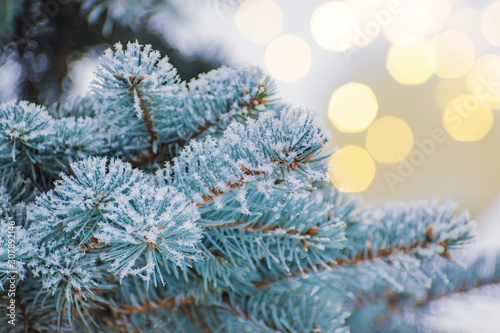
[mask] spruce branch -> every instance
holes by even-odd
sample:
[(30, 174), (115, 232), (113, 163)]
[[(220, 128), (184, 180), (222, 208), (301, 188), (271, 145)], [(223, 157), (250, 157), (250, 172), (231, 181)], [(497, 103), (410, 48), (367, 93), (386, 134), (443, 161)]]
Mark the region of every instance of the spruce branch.
[(12, 101), (0, 104), (0, 159), (4, 168), (14, 163), (18, 166), (22, 166), (27, 164), (40, 162), (40, 158), (38, 153), (48, 149), (48, 138), (55, 134), (53, 127), (53, 120), (44, 108), (25, 102)]
[(426, 307), (432, 302), (447, 297), (451, 296), (456, 293), (464, 293), (476, 289), (480, 289), (487, 286), (492, 286), (500, 284), (500, 255), (497, 253), (484, 253), (470, 262), (464, 267), (453, 262), (444, 262), (442, 265), (443, 279), (435, 279), (427, 292), (425, 298), (421, 299), (416, 302), (417, 307)]
[(224, 207), (223, 194), (229, 192), (233, 193), (240, 204), (242, 212), (249, 213), (247, 202), (247, 187), (252, 186), (261, 192), (269, 195), (278, 190), (293, 191), (302, 188), (301, 180), (326, 180), (325, 167), (321, 158), (313, 158), (318, 155), (328, 139), (328, 134), (321, 131), (312, 113), (298, 109), (283, 109), (285, 110), (263, 112), (257, 120), (250, 119), (245, 123), (232, 122), (219, 138), (209, 137), (201, 141), (193, 140), (172, 163), (167, 164), (164, 174), (158, 175), (165, 178), (167, 183), (179, 188), (200, 207), (214, 200), (217, 208)]
[[(283, 105), (274, 97), (275, 84), (257, 68), (235, 70), (223, 67), (186, 83), (179, 80), (176, 70), (157, 52), (136, 42), (106, 51), (95, 74), (91, 96), (64, 100), (48, 109), (24, 102), (10, 102), (0, 105), (0, 279), (3, 283), (13, 264), (18, 271), (19, 292), (16, 299), (22, 307), (18, 330), (126, 332), (162, 331), (225, 332), (357, 332), (417, 327), (418, 317), (431, 302), (450, 293), (498, 283), (498, 270), (485, 272), (485, 267), (500, 267), (498, 263), (474, 264), (468, 269), (460, 268), (460, 251), (474, 238), (474, 224), (465, 213), (457, 216), (454, 205), (425, 201), (361, 207), (357, 198), (342, 194), (327, 181), (324, 148), (330, 135), (322, 130), (312, 112)], [(16, 261), (12, 263), (4, 250), (11, 230), (18, 234)], [(152, 171), (165, 161), (165, 167)]]
[(311, 278), (283, 281), (277, 284), (245, 296), (229, 295), (224, 304), (220, 304), (221, 309), (218, 311), (223, 313), (224, 317), (215, 331), (223, 331), (227, 332), (243, 330), (244, 331), (259, 330), (277, 332), (301, 332), (344, 331), (348, 328), (343, 324), (349, 312), (344, 311), (342, 306), (345, 299), (343, 292), (331, 286), (340, 281), (335, 279), (325, 280), (317, 277)]
[[(41, 273), (46, 283), (45, 287), (49, 288), (68, 276), (77, 279), (69, 284), (78, 289), (90, 290), (98, 283), (91, 278), (96, 275), (90, 271), (99, 262), (110, 262), (110, 266), (102, 265), (101, 270), (108, 270), (122, 279), (129, 274), (142, 276), (147, 281), (152, 274), (156, 278), (157, 265), (172, 261), (181, 266), (187, 265), (186, 259), (197, 259), (197, 251), (195, 247), (201, 236), (200, 230), (194, 223), (198, 216), (196, 211), (181, 194), (172, 188), (166, 187), (155, 189), (148, 187), (143, 172), (132, 170), (130, 165), (117, 160), (109, 161), (105, 158), (90, 158), (71, 165), (74, 176), (62, 175), (62, 179), (56, 183), (55, 189), (37, 198), (36, 204), (30, 208), (31, 232), (37, 234), (37, 256), (30, 263), (35, 274)], [(54, 266), (55, 256), (60, 261)]]
[(187, 86), (188, 96), (178, 109), (177, 125), (179, 137), (185, 142), (192, 139), (221, 130), (225, 129), (233, 119), (243, 119), (247, 117), (256, 118), (259, 112), (276, 105), (278, 100), (274, 99), (275, 91), (275, 83), (258, 68), (253, 67), (238, 70), (222, 67), (205, 74), (200, 74), (198, 78), (191, 81)]
[[(451, 258), (451, 251), (469, 243), (474, 236), (474, 225), (470, 223), (467, 212), (454, 218), (456, 206), (449, 203), (439, 206), (434, 202), (419, 201), (412, 203), (397, 202), (382, 208), (367, 207), (357, 214), (358, 222), (349, 224), (346, 230), (345, 249), (324, 251), (322, 259), (314, 263), (309, 262), (306, 266), (298, 265), (297, 270), (284, 278), (291, 279), (324, 271), (344, 272), (355, 271), (361, 268), (371, 268), (384, 261), (384, 265), (392, 266), (402, 258), (409, 256), (418, 258), (420, 260), (432, 260), (436, 255), (447, 259)], [(276, 282), (275, 278), (270, 281), (264, 281), (259, 285), (260, 289)]]
[[(287, 194), (275, 195), (266, 201), (266, 195), (255, 190), (249, 191), (248, 202), (249, 206), (252, 210), (252, 214), (248, 215), (237, 211), (238, 203), (234, 198), (226, 207), (221, 209), (224, 213), (221, 220), (221, 212), (215, 209), (205, 212), (202, 216), (200, 224), (206, 226), (204, 244), (211, 251), (218, 251), (235, 264), (240, 265), (244, 263), (255, 269), (264, 263), (272, 276), (289, 273), (304, 265), (323, 262), (325, 254), (334, 249), (341, 249), (345, 247), (345, 222), (356, 206), (357, 200), (342, 195), (332, 187), (327, 187), (316, 191), (302, 191), (295, 194)], [(254, 205), (259, 202), (259, 206)]]
[(104, 135), (98, 120), (86, 117), (71, 117), (55, 119), (48, 113), (46, 108), (31, 104), (25, 101), (11, 101), (0, 105), (0, 169), (20, 171), (32, 180), (34, 186), (41, 190), (47, 190), (60, 171), (68, 171), (68, 166), (71, 162), (79, 160), (92, 155), (106, 154)]
[[(120, 142), (115, 152), (124, 154), (136, 167), (159, 160), (169, 160), (192, 138), (210, 134), (216, 134), (224, 130), (233, 118), (243, 122), (248, 117), (264, 110), (264, 106), (274, 105), (274, 83), (257, 68), (235, 70), (223, 67), (200, 76), (187, 85), (179, 80), (177, 72), (170, 64), (167, 57), (160, 59), (160, 54), (156, 51), (152, 51), (150, 45), (143, 46), (137, 43), (128, 43), (126, 51), (118, 42), (114, 50), (108, 49), (100, 61), (92, 87), (93, 94), (103, 109), (108, 111), (101, 116), (110, 125), (109, 132), (119, 131), (120, 135), (113, 136)], [(141, 153), (143, 149), (148, 149), (148, 154)]]
[[(444, 260), (440, 260), (435, 267), (420, 268), (428, 274), (433, 272), (437, 273), (428, 286), (423, 285), (418, 288), (409, 288), (401, 292), (397, 292), (385, 286), (374, 293), (366, 293), (360, 294), (352, 305), (353, 313), (349, 320), (352, 332), (363, 332), (369, 330), (389, 330), (427, 332), (431, 330), (426, 324), (424, 320), (432, 304), (454, 294), (467, 293), (476, 290), (481, 292), (481, 288), (497, 286), (500, 282), (499, 254), (492, 255), (488, 253), (480, 256), (465, 267), (457, 263)], [(360, 318), (365, 319), (360, 322)]]
[[(101, 16), (105, 13), (105, 20), (103, 28), (103, 35), (107, 36), (111, 34), (114, 24), (117, 23), (122, 26), (127, 26), (135, 30), (139, 29), (141, 23), (154, 13), (153, 9), (160, 4), (165, 5), (164, 1), (160, 0), (131, 0), (126, 2), (113, 0), (84, 0), (82, 6), (82, 13), (86, 15), (90, 24), (96, 24), (99, 20)], [(142, 8), (139, 14), (137, 8)]]
[(30, 253), (34, 249), (30, 244), (31, 237), (26, 230), (26, 220), (25, 216), (26, 212), (26, 205), (24, 201), (31, 201), (36, 192), (29, 180), (23, 178), (22, 175), (11, 170), (4, 170), (0, 172), (0, 291), (4, 290), (7, 279), (14, 273), (16, 282), (25, 279), (27, 272), (25, 265)]
[(102, 116), (109, 122), (110, 126), (121, 129), (127, 136), (121, 139), (121, 143), (124, 149), (138, 152), (146, 146), (150, 154), (157, 154), (160, 137), (169, 138), (173, 135), (169, 122), (163, 127), (161, 121), (166, 121), (168, 111), (173, 109), (177, 99), (176, 95), (179, 91), (179, 79), (176, 71), (168, 61), (167, 57), (160, 59), (160, 52), (152, 50), (150, 45), (143, 46), (136, 42), (128, 44), (125, 51), (121, 43), (116, 43), (114, 50), (108, 49), (102, 57), (91, 86), (92, 92), (96, 99), (107, 112)]
[(91, 94), (87, 94), (75, 96), (69, 95), (62, 96), (61, 100), (49, 106), (47, 110), (50, 115), (57, 119), (72, 118), (76, 119), (85, 118), (90, 118), (95, 119), (97, 116), (97, 110), (96, 101)]

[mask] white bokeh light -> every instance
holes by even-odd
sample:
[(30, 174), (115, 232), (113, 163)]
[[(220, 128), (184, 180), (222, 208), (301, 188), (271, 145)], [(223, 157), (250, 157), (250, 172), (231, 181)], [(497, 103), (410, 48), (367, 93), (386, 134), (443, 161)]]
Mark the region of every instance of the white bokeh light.
[(268, 46), (265, 53), (265, 63), (271, 75), (276, 79), (288, 82), (293, 82), (297, 81), (306, 75), (311, 70), (311, 51), (309, 45), (302, 39), (294, 35), (288, 34), (279, 37), (272, 41)]

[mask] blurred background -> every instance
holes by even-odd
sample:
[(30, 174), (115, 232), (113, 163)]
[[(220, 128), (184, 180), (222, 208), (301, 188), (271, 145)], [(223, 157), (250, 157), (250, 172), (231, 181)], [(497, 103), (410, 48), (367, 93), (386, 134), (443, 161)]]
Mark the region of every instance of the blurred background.
[[(337, 144), (341, 150), (330, 159), (330, 175), (333, 183), (343, 191), (360, 194), (366, 203), (425, 198), (456, 201), (461, 209), (467, 209), (479, 223), (478, 251), (500, 247), (500, 78), (500, 1), (470, 0), (355, 0), (333, 1), (309, 0), (131, 0), (88, 0), (82, 1), (60, 0), (37, 1), (2, 0), (0, 7), (2, 51), (0, 58), (0, 101), (19, 97), (43, 104), (55, 102), (63, 96), (75, 96), (86, 92), (98, 57), (110, 44), (137, 40), (143, 44), (149, 43), (169, 57), (185, 80), (223, 64), (235, 67), (256, 65), (263, 68), (277, 81), (279, 94), (285, 102), (314, 110), (333, 135), (333, 147)], [(491, 290), (466, 300), (455, 299), (437, 306), (430, 320), (438, 329), (449, 332), (500, 332), (500, 291)], [(138, 2), (145, 10), (139, 13), (129, 9)]]

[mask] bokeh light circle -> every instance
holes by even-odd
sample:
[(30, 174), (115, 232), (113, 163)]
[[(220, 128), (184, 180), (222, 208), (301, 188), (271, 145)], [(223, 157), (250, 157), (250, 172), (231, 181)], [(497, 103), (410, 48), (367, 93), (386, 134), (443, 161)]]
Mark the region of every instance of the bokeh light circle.
[(429, 29), (428, 34), (435, 34), (441, 31), (443, 27), (447, 24), (453, 5), (454, 1), (450, 0), (421, 0), (427, 8), (430, 16), (430, 25)]
[(338, 88), (331, 96), (329, 104), (329, 117), (333, 124), (340, 130), (344, 132), (357, 132), (365, 130), (371, 123), (377, 114), (378, 108), (378, 103), (375, 95), (369, 87), (363, 84), (355, 82), (350, 82)]
[(246, 0), (239, 6), (235, 16), (235, 24), (239, 32), (243, 34), (248, 40), (255, 43), (264, 44), (270, 41), (278, 35), (282, 28), (282, 15), (280, 7), (273, 0)]
[(357, 32), (354, 38), (354, 46), (362, 48), (373, 42), (381, 33), (388, 17), (386, 13), (388, 6), (376, 1), (372, 1), (368, 2), (364, 0), (345, 0), (343, 3), (353, 9), (358, 16), (359, 24), (356, 28)]
[(395, 14), (391, 16), (383, 30), (384, 34), (389, 41), (396, 44), (413, 44), (424, 38), (429, 32), (431, 28), (431, 14), (428, 7), (422, 1), (406, 0), (398, 0), (400, 10)]
[(368, 128), (366, 139), (366, 147), (373, 157), (380, 163), (396, 163), (402, 161), (407, 157), (414, 145), (414, 138), (411, 129), (405, 121), (399, 118), (391, 116), (387, 116), (376, 121)]
[(294, 35), (288, 34), (279, 37), (272, 41), (268, 46), (265, 53), (265, 63), (271, 75), (276, 79), (288, 82), (293, 82), (297, 81), (306, 75), (311, 70), (311, 51), (309, 45), (302, 39)]
[(476, 97), (470, 94), (464, 94), (449, 102), (443, 114), (443, 126), (453, 139), (464, 142), (472, 142), (481, 140), (488, 134), (493, 124), (494, 117), (491, 108), (486, 104), (477, 99)]
[(437, 76), (444, 78), (457, 78), (466, 74), (473, 64), (475, 59), (475, 52), (474, 45), (468, 36), (462, 33), (454, 31), (447, 31), (436, 36), (432, 41), (432, 45), (435, 58), (435, 66), (434, 71)]
[(480, 100), (488, 104), (494, 108), (500, 108), (500, 56), (488, 54), (478, 59), (469, 71), (466, 77), (466, 84), (470, 93)]
[(429, 42), (425, 40), (422, 40), (415, 43), (402, 45), (396, 44), (391, 47), (388, 54), (386, 66), (392, 77), (399, 83), (405, 85), (417, 85), (425, 82), (432, 76), (435, 65), (435, 56), (432, 47)]
[(481, 23), (480, 27), (482, 32), (486, 38), (492, 45), (496, 46), (500, 46), (500, 0), (489, 5), (484, 11), (481, 18)]
[(315, 10), (312, 16), (310, 24), (310, 30), (314, 39), (320, 47), (330, 51), (338, 52), (342, 52), (347, 50), (353, 46), (355, 42), (355, 38), (359, 31), (359, 19), (357, 14), (353, 9), (341, 2), (333, 1), (322, 5)]
[(331, 180), (335, 187), (344, 192), (356, 193), (365, 190), (372, 182), (375, 176), (376, 170), (375, 164), (371, 156), (365, 149), (355, 146), (347, 146), (342, 148), (331, 157), (329, 163), (329, 175)]

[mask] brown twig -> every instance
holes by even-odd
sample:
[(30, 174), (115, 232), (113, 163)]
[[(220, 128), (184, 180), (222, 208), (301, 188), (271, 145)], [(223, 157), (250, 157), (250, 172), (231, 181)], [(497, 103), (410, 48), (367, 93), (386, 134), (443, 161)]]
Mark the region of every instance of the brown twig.
[[(326, 263), (326, 268), (333, 269), (340, 267), (354, 266), (364, 262), (368, 262), (377, 259), (387, 259), (389, 265), (391, 262), (388, 258), (392, 255), (398, 253), (409, 253), (418, 248), (426, 248), (433, 240), (433, 228), (431, 225), (426, 232), (426, 238), (421, 243), (417, 240), (408, 246), (404, 245), (395, 245), (389, 248), (381, 249), (378, 250), (374, 253), (369, 243), (364, 250), (356, 254), (348, 254), (347, 259), (341, 258), (336, 258), (332, 261)], [(325, 264), (319, 264), (314, 267), (310, 266), (305, 269), (301, 269), (286, 277), (286, 279), (294, 279), (310, 273), (315, 272), (325, 267)], [(445, 250), (440, 255), (446, 258), (452, 258), (447, 248), (447, 243), (444, 241), (439, 243)], [(278, 281), (266, 281), (256, 285), (259, 290), (273, 285)]]
[(171, 308), (175, 306), (181, 307), (192, 304), (196, 302), (196, 297), (191, 296), (181, 299), (172, 297), (157, 301), (149, 302), (139, 306), (135, 306), (121, 307), (118, 313), (128, 314), (139, 313), (143, 313), (152, 310), (166, 308)]

